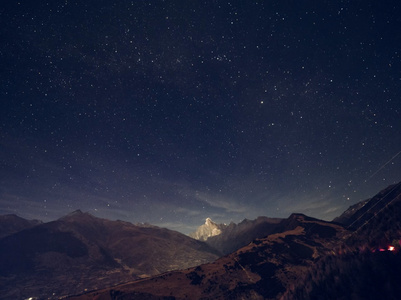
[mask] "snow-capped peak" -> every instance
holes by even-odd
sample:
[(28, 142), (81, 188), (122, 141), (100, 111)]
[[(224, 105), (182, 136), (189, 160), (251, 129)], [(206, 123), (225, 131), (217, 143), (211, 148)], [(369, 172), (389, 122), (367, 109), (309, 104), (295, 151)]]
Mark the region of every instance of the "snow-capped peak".
[(198, 228), (197, 230), (189, 235), (190, 236), (195, 239), (205, 241), (210, 237), (214, 236), (219, 235), (222, 233), (222, 228), (223, 230), (226, 226), (222, 224), (218, 224), (212, 221), (212, 219), (208, 217), (207, 219), (206, 217), (205, 223), (199, 227)]

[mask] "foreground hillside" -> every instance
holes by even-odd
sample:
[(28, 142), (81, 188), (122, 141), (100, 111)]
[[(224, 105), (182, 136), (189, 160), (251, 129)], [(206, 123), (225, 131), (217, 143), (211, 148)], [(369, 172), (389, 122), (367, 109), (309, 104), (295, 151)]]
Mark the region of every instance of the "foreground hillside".
[(358, 300), (377, 299), (400, 299), (401, 291), (401, 287), (400, 283), (401, 277), (399, 273), (401, 269), (401, 252), (382, 251), (376, 252), (349, 253), (338, 256), (329, 256), (317, 263), (306, 275), (302, 277), (302, 284), (298, 284), (295, 289), (289, 290), (281, 300), (323, 299), (322, 294), (326, 300), (348, 299)]
[[(241, 223), (221, 226), (208, 220), (202, 228), (202, 235), (207, 237), (208, 244), (173, 231), (149, 225), (137, 226), (127, 222), (102, 219), (77, 211), (56, 221), (45, 223), (24, 220), (15, 216), (0, 218), (3, 236), (0, 240), (0, 299), (57, 299), (69, 297), (74, 299), (286, 299), (377, 299), (381, 295), (386, 299), (399, 299), (401, 277), (398, 271), (401, 266), (401, 218), (401, 183), (388, 187), (373, 197), (351, 207), (332, 223), (308, 217), (302, 214), (292, 214), (288, 219), (270, 219), (262, 216), (253, 221), (245, 220)], [(227, 254), (218, 258), (221, 251)], [(209, 246), (214, 244), (218, 250)]]
[[(401, 265), (400, 249), (401, 225), (401, 183), (388, 188), (348, 211), (343, 226), (339, 219), (334, 222), (326, 222), (295, 213), (279, 223), (276, 228), (278, 232), (255, 240), (246, 246), (211, 263), (179, 271), (168, 272), (161, 275), (70, 298), (73, 299), (178, 299), (334, 299), (399, 299), (401, 277), (398, 270)], [(358, 227), (349, 226), (356, 221), (363, 220)]]
[(219, 257), (214, 250), (204, 243), (195, 240), (177, 232), (153, 226), (144, 227), (136, 226), (130, 223), (121, 221), (113, 221), (97, 218), (89, 214), (78, 211), (56, 221), (37, 225), (7, 236), (0, 240), (0, 299), (25, 299), (31, 297), (56, 299), (61, 296), (90, 290), (150, 276), (173, 270), (186, 268), (215, 260)]
[(172, 296), (176, 299), (275, 299), (293, 284), (297, 277), (304, 273), (309, 266), (320, 257), (324, 256), (331, 252), (333, 247), (348, 233), (344, 228), (338, 225), (310, 218), (300, 214), (293, 214), (281, 223), (282, 232), (257, 240), (245, 247), (212, 263), (181, 271), (170, 272), (147, 280), (143, 280), (88, 294), (73, 299), (157, 299)]
[(369, 200), (360, 202), (364, 205), (359, 205), (366, 213), (364, 214), (352, 207), (346, 213), (346, 223), (350, 225), (360, 223), (359, 227), (350, 234), (335, 254), (327, 256), (320, 260), (301, 277), (302, 283), (289, 290), (283, 299), (287, 300), (308, 299), (320, 299), (320, 295), (324, 294), (326, 299), (353, 299), (357, 300), (376, 299), (400, 299), (401, 291), (401, 250), (401, 183), (389, 187), (379, 193)]

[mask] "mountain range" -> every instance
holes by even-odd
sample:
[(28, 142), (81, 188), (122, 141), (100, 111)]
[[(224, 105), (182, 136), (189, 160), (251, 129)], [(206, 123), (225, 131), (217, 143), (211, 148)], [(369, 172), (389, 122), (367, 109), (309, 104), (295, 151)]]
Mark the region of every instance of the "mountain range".
[(206, 218), (205, 222), (206, 223), (198, 227), (198, 229), (194, 232), (189, 234), (189, 236), (193, 238), (198, 240), (205, 241), (214, 236), (221, 235), (222, 232), (227, 228), (227, 224), (218, 224), (214, 222), (209, 218)]
[(174, 231), (149, 225), (139, 226), (127, 222), (102, 219), (78, 211), (53, 222), (31, 224), (18, 231), (0, 217), (0, 229), (7, 228), (0, 240), (0, 299), (58, 299), (65, 296), (71, 299), (378, 299), (397, 299), (401, 291), (399, 269), (401, 265), (400, 239), (401, 235), (401, 183), (388, 187), (373, 197), (352, 206), (331, 223), (295, 213), (284, 219), (261, 217), (236, 224), (218, 224), (209, 219), (193, 235), (197, 240)]
[(9, 214), (11, 215), (0, 215), (0, 238), (2, 238), (6, 236), (37, 225), (42, 223), (41, 221), (37, 220), (27, 220), (18, 216), (14, 214)]
[[(178, 232), (154, 226), (138, 226), (124, 221), (112, 221), (95, 217), (88, 213), (76, 211), (58, 220), (47, 223), (39, 223), (35, 226), (28, 226), (24, 229), (0, 239), (0, 299), (23, 299), (33, 297), (46, 298), (50, 296), (57, 297), (73, 293), (77, 293), (150, 276), (173, 270), (186, 268), (213, 261), (219, 257), (218, 251), (203, 243)], [(0, 220), (18, 220), (18, 222), (8, 222), (8, 228), (4, 224), (0, 228), (6, 228), (8, 232), (13, 232), (12, 228), (20, 228), (20, 220), (11, 216)]]
[(199, 227), (194, 233), (190, 234), (191, 237), (204, 241), (209, 245), (224, 255), (232, 252), (248, 244), (257, 238), (264, 237), (273, 233), (282, 231), (283, 229), (280, 225), (283, 219), (263, 217), (261, 216), (254, 220), (245, 219), (241, 222), (237, 224), (232, 222), (228, 225), (224, 224), (218, 224), (214, 222), (209, 218), (207, 218), (205, 224)]
[[(291, 286), (295, 278), (304, 273), (315, 260), (329, 253), (335, 243), (341, 240), (349, 232), (339, 225), (313, 219), (301, 214), (293, 214), (287, 219), (283, 220), (281, 225), (283, 229), (282, 233), (273, 234), (263, 238), (257, 239), (248, 245), (211, 263), (184, 270), (169, 272), (146, 280), (138, 281), (74, 298), (73, 299), (261, 299), (275, 298)], [(106, 297), (112, 294), (111, 298)]]

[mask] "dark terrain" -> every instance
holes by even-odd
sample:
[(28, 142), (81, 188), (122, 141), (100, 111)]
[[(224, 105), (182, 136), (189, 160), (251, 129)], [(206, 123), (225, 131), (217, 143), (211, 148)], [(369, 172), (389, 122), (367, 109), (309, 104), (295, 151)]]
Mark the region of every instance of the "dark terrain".
[[(401, 276), (399, 272), (401, 265), (400, 249), (401, 225), (401, 183), (387, 188), (373, 197), (351, 207), (331, 223), (299, 214), (293, 214), (286, 219), (270, 219), (262, 216), (253, 221), (245, 220), (239, 224), (229, 224), (219, 235), (208, 238), (207, 243), (195, 240), (177, 232), (149, 225), (137, 226), (127, 222), (106, 220), (78, 211), (56, 221), (47, 223), (32, 222), (13, 217), (8, 220), (16, 220), (15, 225), (10, 221), (3, 231), (5, 236), (0, 239), (0, 299), (25, 299), (32, 297), (39, 299), (58, 299), (67, 295), (72, 299), (379, 299), (399, 299)], [(218, 258), (221, 251), (227, 254)]]
[(4, 237), (28, 228), (33, 227), (42, 223), (41, 221), (35, 220), (27, 220), (18, 216), (13, 214), (8, 214), (10, 215), (1, 215), (0, 218), (0, 239)]
[(280, 227), (280, 223), (282, 219), (263, 217), (261, 216), (254, 220), (244, 220), (238, 224), (231, 223), (223, 229), (220, 235), (209, 237), (205, 242), (225, 255), (231, 253), (240, 248), (248, 244), (257, 238), (261, 238), (273, 233), (283, 231)]
[(331, 250), (348, 232), (342, 226), (310, 218), (300, 214), (294, 214), (280, 224), (283, 231), (255, 241), (240, 249), (211, 263), (181, 271), (170, 272), (148, 279), (127, 284), (81, 296), (73, 299), (155, 299), (172, 296), (177, 299), (275, 299), (291, 287), (295, 279), (300, 276), (319, 258), (329, 254)]
[(152, 226), (136, 226), (130, 223), (121, 221), (111, 221), (94, 217), (89, 214), (78, 211), (56, 221), (37, 225), (23, 230), (0, 239), (0, 299), (23, 299), (31, 297), (56, 298), (65, 295), (72, 294), (151, 276), (173, 270), (186, 268), (215, 260), (218, 256), (217, 252), (206, 244), (192, 239), (178, 232)]
[(401, 212), (401, 183), (389, 187), (372, 198), (353, 208), (352, 212), (348, 211), (346, 220), (342, 226), (340, 218), (333, 222), (326, 222), (295, 213), (278, 224), (279, 232), (255, 240), (248, 245), (211, 263), (179, 271), (168, 272), (151, 278), (125, 284), (79, 296), (71, 299), (287, 299), (399, 299), (401, 275), (398, 270), (401, 265), (400, 251), (401, 223), (399, 219)]

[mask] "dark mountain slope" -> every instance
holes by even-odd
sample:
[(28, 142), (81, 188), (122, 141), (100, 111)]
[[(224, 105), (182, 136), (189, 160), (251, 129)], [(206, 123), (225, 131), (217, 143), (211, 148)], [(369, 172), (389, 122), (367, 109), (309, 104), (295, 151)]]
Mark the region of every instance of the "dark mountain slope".
[(4, 215), (0, 216), (0, 238), (2, 238), (6, 236), (31, 227), (41, 224), (43, 222), (36, 220), (27, 220), (18, 216), (13, 214), (8, 214), (10, 215)]
[(342, 224), (350, 229), (357, 229), (374, 216), (381, 210), (391, 202), (398, 201), (401, 196), (401, 181), (400, 183), (393, 185), (388, 186), (387, 188), (381, 191), (372, 198), (360, 202), (354, 205), (349, 208), (341, 215), (332, 221)]
[(401, 277), (399, 271), (401, 268), (401, 253), (386, 252), (375, 252), (349, 253), (345, 255), (337, 256), (329, 256), (317, 263), (300, 282), (297, 288), (288, 292), (282, 299), (284, 300), (319, 299), (353, 299), (357, 300), (384, 299), (400, 299), (401, 291), (401, 287), (400, 283)]
[(46, 223), (27, 229), (0, 239), (0, 292), (0, 299), (22, 299), (32, 297), (56, 298), (63, 295), (81, 292), (87, 289), (94, 289), (153, 275), (176, 269), (181, 269), (212, 261), (218, 258), (214, 250), (204, 243), (192, 239), (180, 233), (156, 227), (139, 227), (127, 222), (109, 220), (97, 218), (89, 214), (78, 211), (56, 221)]
[(127, 284), (81, 296), (73, 299), (143, 299), (166, 299), (175, 297), (170, 299), (275, 299), (284, 293), (286, 289), (294, 283), (295, 279), (320, 257), (324, 256), (331, 252), (333, 245), (343, 238), (348, 232), (338, 225), (312, 219), (300, 214), (292, 214), (282, 226), (287, 231), (270, 235), (266, 238), (258, 239), (245, 247), (212, 263), (181, 271), (170, 272), (156, 277)]
[(345, 250), (348, 248), (355, 248), (359, 251), (375, 251), (380, 248), (387, 248), (390, 244), (396, 247), (400, 247), (401, 231), (401, 190), (398, 194), (391, 197), (391, 201), (388, 201), (387, 205), (368, 219), (344, 241), (344, 246)]
[(400, 257), (401, 239), (401, 192), (398, 184), (384, 190), (363, 205), (355, 206), (352, 213), (347, 213), (344, 223), (355, 229), (348, 230), (338, 223), (321, 221), (299, 214), (294, 214), (278, 223), (275, 228), (277, 232), (256, 240), (244, 247), (214, 262), (185, 270), (170, 272), (151, 278), (121, 285), (72, 298), (73, 299), (295, 299), (399, 299), (401, 276), (399, 272), (401, 265)]
[(322, 299), (323, 295), (325, 299), (398, 299), (401, 292), (401, 250), (401, 200), (399, 194), (392, 198), (393, 202), (388, 201), (388, 206), (383, 208), (367, 221), (356, 231), (350, 233), (340, 246), (336, 248), (334, 254), (326, 256), (309, 269), (306, 275), (302, 276), (294, 288), (289, 290), (283, 299), (293, 300), (302, 299)]

